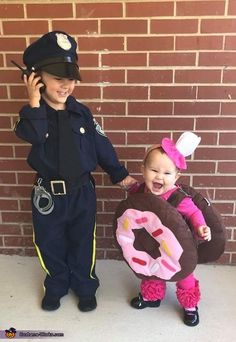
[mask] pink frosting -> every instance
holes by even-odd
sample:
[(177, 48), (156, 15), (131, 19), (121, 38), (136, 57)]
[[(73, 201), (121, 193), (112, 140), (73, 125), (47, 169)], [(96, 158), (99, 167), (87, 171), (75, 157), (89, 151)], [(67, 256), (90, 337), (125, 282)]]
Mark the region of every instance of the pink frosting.
[(177, 168), (182, 169), (187, 169), (185, 158), (177, 149), (175, 144), (174, 141), (168, 138), (163, 138), (161, 144), (161, 146), (166, 153), (172, 161), (173, 161)]

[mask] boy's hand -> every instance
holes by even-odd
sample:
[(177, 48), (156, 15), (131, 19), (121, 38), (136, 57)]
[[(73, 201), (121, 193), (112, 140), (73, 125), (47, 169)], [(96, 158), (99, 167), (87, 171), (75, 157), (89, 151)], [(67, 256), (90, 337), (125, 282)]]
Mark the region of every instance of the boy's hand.
[(200, 226), (198, 229), (198, 235), (204, 239), (205, 240), (210, 241), (211, 239), (211, 231), (210, 227), (206, 226)]
[(137, 183), (137, 180), (132, 177), (128, 175), (126, 178), (124, 178), (121, 182), (117, 183), (122, 189), (127, 190), (134, 184)]
[(27, 79), (27, 75), (24, 75), (23, 79), (25, 84), (27, 88), (29, 99), (29, 103), (32, 108), (35, 107), (39, 107), (40, 105), (41, 94), (40, 93), (40, 88), (44, 86), (44, 84), (40, 82), (41, 78), (40, 76), (36, 76), (36, 73), (32, 72), (28, 78)]

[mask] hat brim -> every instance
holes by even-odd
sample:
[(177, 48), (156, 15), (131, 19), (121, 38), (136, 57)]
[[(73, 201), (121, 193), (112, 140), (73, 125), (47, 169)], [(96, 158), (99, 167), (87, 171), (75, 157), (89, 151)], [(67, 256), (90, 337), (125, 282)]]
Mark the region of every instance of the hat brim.
[(78, 65), (73, 63), (54, 63), (56, 64), (51, 64), (43, 66), (39, 69), (53, 75), (63, 78), (73, 79), (77, 80), (81, 80), (81, 77), (79, 71)]

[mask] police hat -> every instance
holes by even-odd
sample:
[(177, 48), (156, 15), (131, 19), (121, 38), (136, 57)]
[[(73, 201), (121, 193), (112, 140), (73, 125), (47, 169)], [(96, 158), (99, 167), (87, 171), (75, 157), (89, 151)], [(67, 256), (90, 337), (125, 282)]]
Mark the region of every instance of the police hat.
[(77, 47), (77, 43), (71, 36), (64, 32), (60, 31), (53, 31), (44, 35), (36, 41), (29, 45), (24, 52), (23, 57), (23, 61), (29, 71), (46, 71), (46, 72), (59, 77), (66, 78), (81, 80), (79, 71), (79, 67), (77, 63), (78, 59), (76, 51)]

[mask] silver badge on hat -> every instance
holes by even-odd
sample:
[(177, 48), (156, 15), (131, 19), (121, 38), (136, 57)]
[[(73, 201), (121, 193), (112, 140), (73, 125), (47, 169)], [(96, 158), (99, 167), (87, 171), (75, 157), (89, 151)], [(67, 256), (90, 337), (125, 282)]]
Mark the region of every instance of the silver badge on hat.
[(70, 50), (72, 46), (68, 38), (68, 36), (62, 33), (56, 33), (57, 41), (58, 47), (59, 45), (62, 49), (66, 50)]

